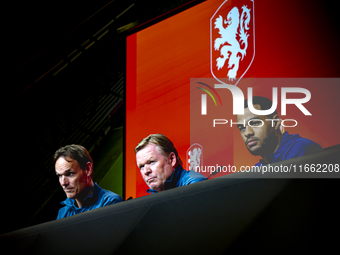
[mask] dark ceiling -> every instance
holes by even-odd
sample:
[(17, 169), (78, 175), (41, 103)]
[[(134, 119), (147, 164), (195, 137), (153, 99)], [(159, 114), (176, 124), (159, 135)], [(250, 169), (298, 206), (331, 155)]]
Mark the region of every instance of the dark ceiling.
[(15, 97), (19, 94), (57, 64), (63, 57), (68, 56), (78, 47), (88, 40), (93, 41), (94, 37), (99, 36), (103, 27), (109, 28), (110, 32), (123, 33), (120, 37), (125, 37), (128, 30), (151, 20), (157, 17), (164, 16), (178, 7), (179, 10), (187, 8), (202, 1), (188, 0), (165, 0), (161, 1), (151, 0), (100, 0), (83, 3), (83, 1), (59, 1), (55, 4), (49, 4), (38, 2), (24, 2), (8, 8), (9, 12), (8, 48), (11, 53), (10, 56), (9, 67), (15, 73), (11, 78), (11, 82), (14, 83), (11, 87), (10, 95)]

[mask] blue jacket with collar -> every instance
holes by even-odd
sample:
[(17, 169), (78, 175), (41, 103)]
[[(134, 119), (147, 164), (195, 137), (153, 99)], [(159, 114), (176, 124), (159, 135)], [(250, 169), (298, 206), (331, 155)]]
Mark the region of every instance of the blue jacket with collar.
[(122, 201), (122, 198), (118, 195), (110, 191), (101, 188), (95, 183), (93, 187), (93, 189), (91, 195), (85, 198), (83, 205), (80, 209), (75, 205), (76, 203), (74, 199), (67, 198), (67, 199), (61, 202), (61, 204), (65, 206), (60, 209), (58, 213), (57, 220), (63, 218), (78, 214), (87, 211), (95, 209), (102, 207)]
[[(178, 165), (170, 177), (166, 180), (165, 185), (165, 190), (171, 189), (177, 187), (184, 186), (201, 181), (206, 180), (206, 177), (199, 173), (191, 170), (189, 171), (185, 170), (181, 165)], [(152, 189), (148, 189), (147, 192), (150, 193), (157, 193), (157, 191)]]
[[(300, 135), (296, 134), (291, 135), (287, 132), (285, 132), (282, 140), (277, 150), (267, 158), (268, 164), (282, 161), (314, 153), (318, 152), (324, 149), (318, 144), (314, 142), (309, 139), (303, 138)], [(262, 159), (255, 166), (267, 165)]]

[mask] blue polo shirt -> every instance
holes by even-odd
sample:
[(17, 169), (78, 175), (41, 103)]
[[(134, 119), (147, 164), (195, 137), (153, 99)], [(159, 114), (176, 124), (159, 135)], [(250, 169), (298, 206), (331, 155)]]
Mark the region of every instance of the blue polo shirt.
[(73, 199), (68, 198), (60, 203), (65, 206), (60, 209), (58, 213), (57, 220), (63, 218), (78, 214), (83, 212), (88, 211), (102, 207), (112, 204), (117, 203), (122, 201), (122, 198), (118, 195), (110, 191), (101, 188), (95, 183), (93, 187), (93, 189), (91, 195), (87, 196), (85, 199), (81, 208), (76, 207), (76, 201)]
[[(206, 180), (206, 177), (205, 177), (201, 174), (192, 170), (188, 171), (183, 169), (182, 165), (178, 165), (171, 175), (165, 182), (165, 190), (171, 189), (177, 187), (184, 186), (201, 181)], [(157, 191), (152, 189), (148, 189), (147, 192), (150, 193), (157, 193)]]
[[(282, 140), (277, 150), (267, 158), (268, 163), (273, 163), (282, 161), (314, 153), (318, 152), (324, 149), (318, 144), (308, 139), (304, 138), (297, 134), (290, 135), (288, 132), (285, 132)], [(266, 163), (261, 159), (255, 166), (265, 165)]]

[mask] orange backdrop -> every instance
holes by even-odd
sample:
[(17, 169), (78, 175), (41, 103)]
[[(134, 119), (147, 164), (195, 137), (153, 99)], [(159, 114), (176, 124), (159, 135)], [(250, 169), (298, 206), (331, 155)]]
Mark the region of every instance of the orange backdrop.
[[(125, 144), (125, 197), (138, 197), (146, 195), (146, 186), (136, 166), (134, 149), (141, 139), (152, 133), (163, 133), (173, 141), (182, 159), (186, 159), (186, 152), (190, 145), (190, 78), (212, 78), (210, 71), (210, 18), (224, 1), (218, 0), (208, 0), (180, 13), (127, 37), (126, 121)], [(337, 48), (340, 42), (337, 32), (334, 9), (331, 1), (288, 1), (255, 0), (255, 59), (243, 78), (323, 78), (339, 76), (340, 53)], [(312, 98), (305, 106), (313, 115), (306, 118), (297, 108), (287, 108), (287, 118), (298, 119), (298, 126), (287, 130), (291, 133), (298, 133), (317, 142), (324, 147), (340, 144), (340, 137), (337, 133), (338, 126), (337, 111), (340, 105), (337, 98), (340, 92), (339, 86), (324, 86), (320, 84), (304, 84), (300, 86), (311, 91)], [(228, 160), (235, 166), (255, 164), (259, 159), (250, 155), (241, 139), (236, 127), (228, 130), (225, 148), (229, 148), (229, 152), (223, 151), (220, 155), (228, 155)], [(271, 98), (271, 87), (266, 88), (256, 84), (253, 89), (255, 95), (262, 95)], [(238, 1), (229, 1), (230, 7)], [(246, 97), (246, 87), (241, 87)]]

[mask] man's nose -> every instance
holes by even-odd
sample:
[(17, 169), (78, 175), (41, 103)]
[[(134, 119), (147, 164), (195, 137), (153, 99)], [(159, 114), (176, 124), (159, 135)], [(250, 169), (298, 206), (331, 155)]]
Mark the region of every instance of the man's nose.
[(152, 172), (151, 168), (149, 164), (145, 164), (144, 168), (143, 171), (144, 169), (144, 174), (147, 175)]
[(245, 133), (243, 134), (247, 137), (253, 136), (254, 135), (253, 128), (251, 126), (247, 125), (245, 128)]
[(67, 186), (69, 183), (68, 178), (64, 176), (61, 176), (60, 178), (60, 182), (61, 186)]

